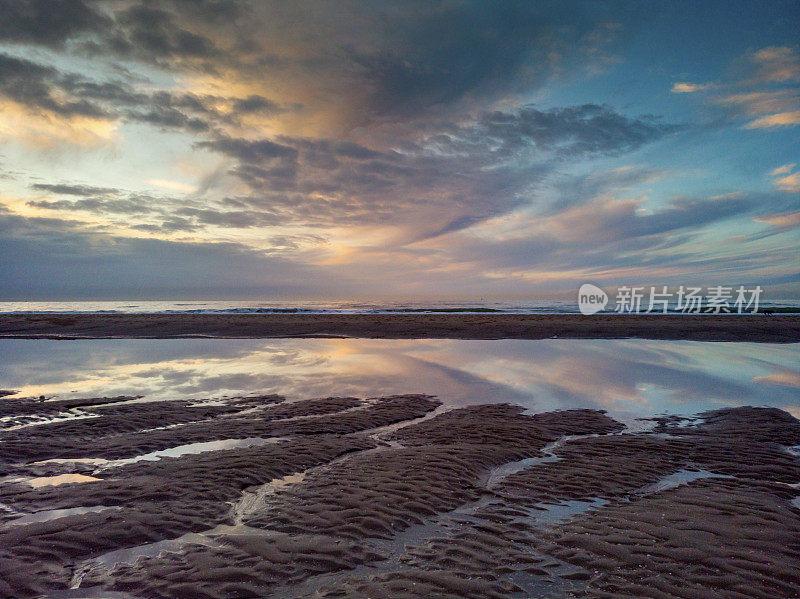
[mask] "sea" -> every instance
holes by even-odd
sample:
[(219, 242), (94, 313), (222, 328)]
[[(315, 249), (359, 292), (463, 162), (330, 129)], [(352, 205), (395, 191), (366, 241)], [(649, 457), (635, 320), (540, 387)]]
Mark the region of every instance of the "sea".
[[(315, 300), (155, 300), (130, 301), (0, 301), (0, 314), (53, 313), (76, 314), (108, 313), (131, 314), (252, 314), (264, 313), (289, 314), (377, 314), (446, 313), (561, 314), (580, 313), (576, 300), (484, 301), (390, 301), (378, 302)], [(758, 311), (769, 311), (777, 314), (800, 312), (800, 301), (794, 300), (761, 301)], [(672, 303), (667, 306), (667, 313), (683, 314), (676, 304)], [(601, 313), (616, 313), (613, 300)]]

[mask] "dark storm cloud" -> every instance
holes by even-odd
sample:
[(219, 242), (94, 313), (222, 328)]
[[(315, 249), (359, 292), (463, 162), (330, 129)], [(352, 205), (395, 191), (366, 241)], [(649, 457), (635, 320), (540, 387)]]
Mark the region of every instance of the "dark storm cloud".
[[(357, 120), (421, 118), (427, 112), (446, 114), (462, 103), (472, 109), (494, 99), (529, 91), (547, 80), (558, 69), (587, 66), (604, 58), (600, 47), (611, 40), (610, 27), (580, 3), (566, 7), (554, 2), (535, 3), (511, 0), (500, 4), (465, 0), (436, 4), (425, 1), (393, 2), (313, 2), (305, 3), (166, 0), (158, 3), (145, 1), (126, 3), (102, 2), (93, 4), (63, 2), (64, 8), (47, 15), (47, 3), (22, 2), (23, 10), (12, 10), (6, 28), (27, 36), (28, 42), (45, 44), (81, 35), (77, 47), (91, 56), (148, 62), (169, 70), (199, 70), (210, 73), (237, 73), (245, 78), (262, 77), (266, 69), (279, 69), (284, 76), (325, 78), (334, 94), (348, 99)], [(271, 110), (275, 106), (256, 98), (243, 100), (236, 110)], [(301, 45), (301, 52), (283, 51)], [(306, 35), (296, 35), (300, 23)]]
[(94, 3), (81, 0), (0, 0), (0, 39), (7, 41), (31, 43), (54, 47), (60, 46), (73, 36), (90, 32), (97, 32), (111, 24), (110, 19), (96, 8)]
[(260, 95), (252, 94), (245, 98), (234, 100), (233, 107), (235, 111), (244, 114), (256, 113), (267, 114), (277, 114), (285, 110), (277, 104)]
[(297, 157), (298, 151), (290, 146), (279, 144), (267, 139), (257, 140), (237, 139), (223, 136), (213, 141), (198, 142), (194, 146), (216, 151), (239, 160), (245, 163), (259, 163), (276, 159), (287, 159), (292, 160)]
[[(16, 290), (46, 291), (48, 276), (60, 290), (79, 289), (88, 296), (104, 285), (156, 295), (163, 289), (261, 285), (273, 277), (280, 292), (308, 279), (332, 293), (331, 281), (318, 271), (229, 244), (192, 244), (112, 237), (113, 231), (161, 236), (234, 237), (313, 260), (336, 257), (339, 277), (360, 267), (380, 287), (395, 279), (436, 290), (483, 289), (496, 274), (512, 290), (519, 279), (545, 272), (623, 270), (646, 272), (675, 265), (744, 270), (791, 261), (795, 207), (785, 197), (725, 196), (679, 199), (664, 204), (665, 181), (651, 191), (646, 183), (674, 167), (673, 177), (687, 176), (681, 149), (714, 151), (721, 142), (700, 134), (612, 162), (605, 158), (629, 155), (679, 130), (681, 126), (629, 112), (663, 110), (673, 115), (693, 114), (666, 97), (677, 68), (697, 69), (699, 87), (746, 112), (764, 98), (731, 96), (705, 62), (682, 48), (663, 43), (676, 30), (687, 34), (691, 46), (700, 39), (661, 8), (630, 3), (542, 2), (310, 0), (306, 2), (197, 0), (0, 1), (0, 102), (28, 108), (17, 132), (13, 123), (1, 131), (19, 176), (12, 186), (29, 184), (34, 196), (11, 200), (65, 219), (22, 219), (0, 209), (0, 273)], [(768, 48), (746, 36), (753, 49), (738, 80), (777, 86), (769, 104), (785, 107), (797, 61), (792, 39)], [(144, 193), (93, 186), (91, 176), (116, 159), (122, 180), (130, 181), (130, 164), (143, 165), (142, 181), (128, 184)], [(64, 182), (72, 157), (56, 151), (72, 131), (90, 140), (73, 157), (87, 169)], [(147, 192), (147, 179), (165, 184), (197, 177), (197, 190), (169, 197)], [(283, 227), (332, 237), (333, 255), (318, 250), (325, 240), (247, 229)], [(705, 185), (716, 194), (741, 184), (742, 178), (717, 171)], [(760, 157), (741, 176), (768, 171), (796, 159), (788, 155), (770, 166)], [(770, 236), (776, 251), (745, 254), (755, 236)], [(97, 216), (94, 226), (68, 220), (78, 212)], [(727, 50), (714, 49), (713, 63), (723, 64)], [(726, 161), (724, 150), (703, 170)], [(548, 105), (525, 105), (532, 98), (542, 98)], [(615, 107), (593, 103), (612, 97)], [(566, 96), (576, 105), (553, 105)], [(628, 166), (655, 159), (649, 168)], [(697, 190), (697, 180), (679, 185)], [(732, 141), (746, 133), (729, 131)]]
[(350, 48), (347, 57), (364, 70), (364, 76), (373, 90), (369, 100), (369, 108), (379, 114), (415, 114), (427, 108), (448, 106), (468, 96), (477, 97), (512, 93), (542, 81), (552, 73), (552, 55), (565, 44), (575, 44), (592, 29), (577, 10), (571, 14), (569, 31), (555, 31), (564, 16), (553, 4), (510, 1), (500, 3), (460, 2), (436, 4), (413, 2), (398, 10), (396, 6), (381, 3), (373, 7), (375, 20), (382, 17), (393, 24), (386, 45), (376, 48)]
[(108, 55), (127, 60), (139, 60), (156, 64), (165, 67), (184, 61), (193, 61), (198, 66), (209, 71), (213, 70), (212, 59), (221, 55), (213, 39), (186, 27), (181, 21), (179, 15), (166, 8), (172, 3), (166, 2), (163, 6), (149, 2), (134, 3), (120, 7), (110, 2), (104, 3), (112, 17), (108, 27), (98, 34), (81, 41), (80, 48), (91, 56)]
[(67, 184), (63, 183), (57, 184), (47, 184), (37, 183), (31, 185), (31, 189), (60, 195), (81, 196), (115, 195), (119, 193), (119, 190), (112, 188), (100, 187), (85, 185)]
[(182, 129), (190, 132), (199, 133), (204, 132), (209, 130), (211, 126), (207, 121), (197, 117), (193, 117), (177, 109), (163, 106), (158, 106), (146, 111), (130, 112), (126, 116), (131, 120), (137, 121), (166, 129)]
[(275, 224), (281, 220), (267, 210), (235, 209), (248, 207), (246, 203), (225, 202), (204, 202), (199, 206), (194, 199), (157, 196), (126, 192), (120, 189), (96, 187), (79, 184), (60, 183), (56, 184), (34, 184), (30, 187), (36, 191), (63, 196), (76, 196), (82, 199), (39, 199), (27, 201), (25, 205), (44, 210), (75, 212), (87, 212), (112, 218), (125, 217), (120, 223), (133, 229), (155, 233), (192, 232), (211, 226), (239, 229), (267, 226)]
[(234, 0), (219, 1), (179, 0), (155, 3), (148, 0), (123, 4), (111, 1), (59, 0), (0, 0), (0, 37), (8, 41), (60, 48), (72, 40), (76, 47), (95, 55), (102, 54), (128, 59), (137, 59), (168, 65), (174, 60), (189, 59), (207, 60), (220, 54), (213, 39), (193, 29), (197, 24), (226, 25), (243, 13), (242, 6)]
[[(282, 2), (194, 2), (179, 0), (162, 2), (102, 3), (103, 12), (81, 2), (61, 3), (70, 10), (53, 11), (47, 24), (47, 11), (31, 1), (8, 26), (19, 22), (32, 43), (46, 43), (51, 36), (62, 40), (78, 32), (95, 30), (90, 39), (84, 39), (84, 47), (92, 52), (142, 60), (166, 66), (178, 64), (213, 71), (223, 66), (252, 73), (263, 67), (271, 54), (265, 47), (265, 41), (295, 43), (297, 23), (303, 22), (308, 31), (304, 55), (294, 66), (325, 65), (326, 70), (339, 73), (344, 81), (356, 79), (369, 85), (371, 92), (366, 109), (377, 114), (410, 114), (424, 108), (453, 103), (465, 97), (512, 92), (545, 79), (552, 71), (554, 55), (564, 56), (569, 48), (580, 48), (595, 31), (596, 23), (575, 6), (568, 11), (553, 3), (505, 2), (498, 4), (467, 1), (434, 4), (418, 1), (399, 3), (312, 2), (298, 6)], [(42, 21), (40, 37), (36, 37), (35, 19)], [(351, 20), (356, 20), (363, 30), (354, 33)]]
[(153, 212), (152, 204), (136, 199), (107, 199), (89, 198), (75, 201), (61, 200), (32, 200), (27, 202), (28, 206), (44, 209), (74, 211), (86, 211), (98, 214), (116, 214), (143, 215)]
[[(156, 232), (192, 231), (198, 229), (198, 224), (174, 215), (176, 208), (187, 200), (127, 192), (120, 189), (97, 187), (80, 184), (58, 183), (60, 184), (34, 184), (30, 187), (37, 191), (61, 196), (76, 197), (81, 199), (39, 199), (26, 201), (27, 206), (45, 210), (76, 212), (87, 212), (108, 217), (123, 217), (121, 223), (135, 229)], [(137, 222), (137, 218), (148, 222)], [(153, 220), (159, 221), (157, 225)]]
[(494, 111), (480, 115), (475, 124), (461, 125), (451, 123), (439, 124), (440, 132), (430, 134), (422, 144), (422, 149), (432, 153), (459, 156), (484, 155), (497, 162), (548, 155), (560, 159), (580, 158), (595, 155), (614, 155), (631, 151), (681, 129), (679, 125), (665, 124), (652, 117), (631, 118), (623, 115), (608, 106), (587, 104), (542, 111), (528, 104), (515, 111)]
[(4, 54), (0, 54), (0, 94), (26, 107), (42, 109), (64, 116), (78, 116), (103, 117), (107, 114), (100, 106), (83, 98), (67, 99), (58, 98), (59, 81), (61, 77), (60, 73), (54, 68), (44, 66), (25, 59), (18, 58)]
[(677, 129), (654, 120), (625, 117), (606, 106), (586, 105), (543, 111), (528, 105), (517, 111), (485, 113), (468, 125), (441, 123), (420, 140), (405, 144), (402, 150), (376, 150), (357, 143), (283, 136), (272, 139), (247, 139), (224, 136), (196, 143), (194, 147), (215, 151), (234, 160), (229, 173), (247, 183), (252, 193), (236, 197), (241, 207), (262, 212), (270, 225), (297, 222), (326, 226), (349, 224), (390, 224), (417, 229), (413, 235), (418, 239), (456, 231), (509, 211), (531, 201), (533, 190), (563, 159), (632, 151)]
[[(580, 4), (565, 8), (556, 3), (455, 1), (446, 3), (412, 2), (333, 3), (237, 2), (175, 0), (160, 2), (9, 2), (4, 20), (11, 39), (48, 45), (79, 36), (77, 48), (101, 58), (145, 61), (176, 72), (198, 69), (213, 73), (235, 73), (246, 78), (262, 78), (266, 70), (278, 69), (282, 76), (323, 78), (333, 94), (347, 99), (356, 119), (393, 119), (399, 121), (422, 118), (427, 111), (450, 115), (455, 105), (465, 102), (471, 110), (495, 98), (533, 89), (559, 69), (578, 65), (583, 67), (599, 59), (598, 41), (609, 37), (608, 26)], [(197, 131), (204, 129), (197, 120), (182, 119), (177, 113), (150, 111), (139, 115), (147, 122)], [(255, 94), (236, 100), (233, 110), (242, 114), (255, 111), (273, 114), (282, 108), (269, 99)], [(303, 51), (282, 53), (283, 46), (296, 47), (300, 43)], [(308, 34), (297, 38), (298, 22)]]
[[(156, 4), (152, 2), (76, 4), (56, 19), (65, 30), (85, 31), (82, 43), (99, 57), (148, 60), (177, 73), (186, 68), (236, 73), (244, 77), (262, 77), (271, 53), (264, 43), (296, 45), (296, 24), (301, 21), (310, 34), (303, 39), (301, 58), (280, 57), (280, 73), (286, 76), (324, 76), (333, 94), (347, 99), (361, 119), (392, 117), (404, 121), (422, 118), (429, 108), (444, 109), (466, 98), (473, 104), (523, 89), (529, 90), (552, 74), (555, 60), (560, 64), (577, 56), (594, 55), (586, 39), (596, 39), (596, 20), (583, 15), (580, 9), (563, 10), (556, 4), (536, 5), (525, 2), (508, 2), (496, 5), (479, 2), (429, 3), (314, 3), (309, 7), (283, 3), (169, 1)], [(211, 106), (216, 98), (195, 98), (199, 104), (191, 106), (185, 98), (141, 93), (117, 82), (97, 82), (51, 70), (34, 73), (34, 63), (27, 64), (30, 89), (5, 94), (21, 103), (41, 107), (67, 115), (77, 114), (136, 120), (160, 127), (202, 133), (247, 114), (277, 114), (288, 109), (257, 93), (231, 100), (231, 114), (221, 116)], [(35, 3), (24, 3), (26, 8), (12, 12), (18, 16), (39, 11)], [(60, 90), (75, 98), (59, 105)], [(360, 30), (354, 31), (347, 17), (357, 18)], [(87, 25), (93, 19), (96, 31)]]
[(576, 156), (595, 153), (618, 153), (632, 150), (678, 129), (676, 125), (665, 125), (651, 118), (629, 118), (605, 106), (586, 104), (585, 105), (542, 111), (529, 107), (524, 107), (516, 114), (497, 111), (484, 115), (472, 135), (502, 141), (503, 146), (511, 149), (531, 144), (538, 148), (554, 150), (565, 156)]
[[(0, 95), (31, 109), (42, 109), (68, 118), (78, 116), (141, 122), (160, 128), (185, 130), (191, 133), (202, 133), (225, 125), (238, 124), (243, 116), (254, 114), (278, 114), (287, 110), (276, 103), (260, 95), (252, 94), (243, 98), (160, 91), (144, 93), (121, 81), (97, 82), (74, 73), (63, 73), (52, 67), (45, 66), (26, 59), (0, 53)], [(215, 107), (221, 103), (230, 105), (228, 109), (222, 111)]]
[(267, 212), (251, 210), (228, 211), (205, 208), (199, 209), (200, 208), (185, 207), (177, 210), (175, 214), (192, 219), (190, 222), (196, 223), (195, 226), (204, 225), (212, 225), (230, 228), (248, 228), (266, 226), (276, 224), (274, 218)]
[(532, 42), (536, 42), (541, 29), (535, 22), (533, 28), (524, 23), (518, 29), (512, 21), (517, 11), (509, 10), (510, 19), (502, 15), (492, 23), (481, 23), (470, 16), (453, 11), (422, 20), (422, 28), (410, 28), (411, 34), (407, 47), (371, 53), (351, 51), (351, 59), (365, 69), (365, 79), (376, 86), (368, 107), (380, 114), (401, 112), (413, 114), (426, 107), (451, 104), (473, 90), (481, 91), (508, 79), (529, 56)]
[[(499, 241), (473, 237), (456, 238), (446, 252), (452, 252), (455, 261), (479, 264), (486, 268), (501, 269), (542, 268), (555, 271), (579, 269), (597, 271), (619, 268), (702, 265), (702, 261), (689, 245), (700, 234), (729, 219), (758, 213), (763, 210), (764, 198), (758, 195), (700, 199), (677, 198), (662, 210), (644, 213), (638, 210), (640, 204), (630, 201), (597, 201), (544, 217), (531, 217), (530, 226), (525, 235)], [(754, 267), (763, 257), (746, 254), (742, 256), (728, 256), (724, 261), (731, 265), (738, 260), (740, 266)], [(719, 266), (724, 262), (716, 257), (709, 259), (708, 264)]]
[(109, 236), (81, 229), (81, 224), (57, 219), (27, 218), (11, 214), (0, 206), (0, 277), (3, 281), (2, 299), (28, 299), (33, 296), (63, 299), (74, 297), (117, 297), (136, 298), (153, 294), (250, 293), (306, 293), (318, 291), (320, 282), (332, 290), (345, 288), (344, 276), (340, 274), (334, 279), (312, 267), (262, 253), (234, 243), (182, 243), (151, 239), (135, 239)]
[(122, 54), (138, 54), (165, 59), (173, 57), (208, 58), (216, 53), (214, 42), (208, 38), (181, 27), (175, 14), (150, 5), (143, 4), (130, 7), (116, 13), (116, 19), (121, 28), (113, 41), (113, 47)]
[(199, 228), (194, 222), (185, 218), (177, 217), (167, 217), (156, 224), (150, 223), (131, 224), (131, 228), (151, 233), (161, 233), (190, 232), (195, 231)]
[(217, 24), (229, 23), (244, 15), (246, 12), (245, 5), (247, 4), (245, 0), (173, 0), (173, 3), (178, 10), (180, 12), (202, 21)]
[[(189, 93), (175, 94), (161, 91), (148, 95), (143, 95), (131, 93), (110, 99), (121, 105), (133, 106), (130, 110), (123, 110), (120, 114), (121, 118), (142, 122), (163, 128), (183, 129), (195, 133), (205, 132), (226, 124), (237, 124), (242, 116), (253, 114), (266, 114), (275, 115), (287, 110), (260, 95), (251, 95), (245, 98), (228, 98), (212, 95), (200, 95)], [(214, 107), (219, 102), (230, 104), (230, 108), (223, 112)], [(96, 97), (91, 93), (87, 93), (91, 97)]]

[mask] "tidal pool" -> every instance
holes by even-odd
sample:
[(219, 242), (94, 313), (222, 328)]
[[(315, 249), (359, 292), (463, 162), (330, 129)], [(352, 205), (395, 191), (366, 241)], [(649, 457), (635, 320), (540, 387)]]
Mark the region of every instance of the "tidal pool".
[(127, 339), (65, 341), (0, 339), (0, 389), (16, 389), (18, 396), (42, 396), (58, 398), (127, 395), (143, 396), (140, 401), (186, 398), (207, 401), (242, 394), (278, 393), (292, 399), (332, 396), (368, 397), (401, 393), (425, 393), (438, 396), (447, 406), (510, 401), (535, 412), (569, 408), (600, 408), (628, 422), (655, 414), (690, 414), (726, 406), (770, 405), (800, 416), (800, 345), (644, 340), (506, 340), (214, 339), (157, 340)]

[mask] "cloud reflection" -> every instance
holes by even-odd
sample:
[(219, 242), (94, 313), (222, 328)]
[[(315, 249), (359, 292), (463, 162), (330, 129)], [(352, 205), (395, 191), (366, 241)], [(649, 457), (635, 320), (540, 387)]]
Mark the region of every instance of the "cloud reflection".
[(785, 381), (800, 381), (800, 355), (794, 345), (634, 340), (507, 340), (496, 341), (328, 339), (220, 340), (189, 339), (185, 340), (0, 341), (0, 349), (5, 358), (0, 369), (0, 387), (18, 389), (25, 396), (81, 397), (126, 394), (144, 395), (149, 400), (177, 398), (207, 398), (250, 393), (278, 393), (294, 398), (340, 395), (373, 396), (400, 393), (427, 393), (439, 396), (446, 404), (461, 405), (509, 401), (535, 411), (586, 407), (606, 409), (621, 419), (667, 412), (687, 414), (729, 405), (770, 405), (800, 413), (795, 387)]

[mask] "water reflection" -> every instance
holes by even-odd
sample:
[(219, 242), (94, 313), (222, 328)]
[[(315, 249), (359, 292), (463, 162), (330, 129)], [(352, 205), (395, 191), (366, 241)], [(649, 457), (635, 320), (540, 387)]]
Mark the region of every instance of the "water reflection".
[(25, 479), (26, 483), (35, 488), (38, 488), (48, 486), (57, 486), (65, 484), (70, 484), (90, 482), (95, 482), (101, 480), (101, 479), (90, 476), (74, 473), (68, 473), (55, 476), (39, 477)]
[(489, 402), (513, 402), (535, 411), (577, 407), (601, 407), (624, 419), (658, 413), (690, 413), (722, 406), (773, 405), (800, 416), (800, 353), (797, 345), (631, 340), (503, 340), (497, 341), (312, 339), (248, 340), (189, 339), (185, 340), (90, 340), (86, 341), (0, 340), (0, 388), (15, 389), (27, 396), (85, 397), (103, 395), (145, 395), (147, 399), (191, 398), (202, 399), (249, 393), (277, 393), (296, 398), (342, 395), (371, 396), (410, 392), (437, 394), (446, 404), (459, 405)]

